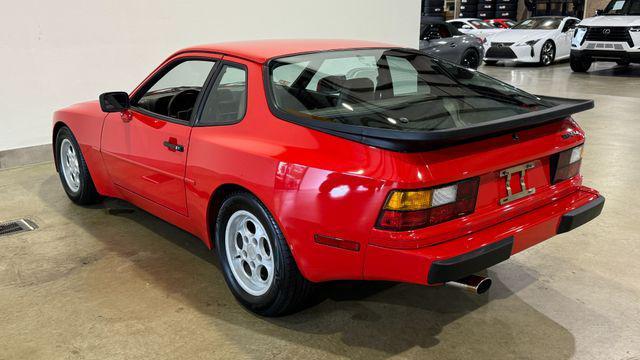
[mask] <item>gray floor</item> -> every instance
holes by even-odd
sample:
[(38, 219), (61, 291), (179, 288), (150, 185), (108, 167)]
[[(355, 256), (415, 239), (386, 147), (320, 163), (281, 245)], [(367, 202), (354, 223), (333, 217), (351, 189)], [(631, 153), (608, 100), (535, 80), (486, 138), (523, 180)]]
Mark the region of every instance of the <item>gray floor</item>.
[(0, 220), (31, 216), (41, 227), (38, 231), (0, 238), (0, 359), (215, 358), (343, 358), (532, 359), (640, 359), (640, 215), (638, 181), (640, 174), (640, 65), (625, 71), (602, 64), (589, 74), (572, 74), (566, 63), (543, 69), (532, 67), (484, 67), (480, 70), (538, 94), (596, 99), (596, 109), (575, 117), (589, 134), (583, 168), (586, 184), (600, 189), (608, 199), (602, 217), (578, 230), (555, 238), (488, 270), (496, 282), (487, 296), (472, 296), (447, 288), (431, 288), (409, 285), (338, 285), (328, 288), (329, 299), (297, 315), (279, 319), (261, 319), (246, 312), (235, 302), (226, 287), (214, 257), (191, 236), (143, 212), (111, 214), (105, 209), (122, 206), (110, 200), (103, 206), (80, 208), (66, 200), (51, 163), (0, 171)]

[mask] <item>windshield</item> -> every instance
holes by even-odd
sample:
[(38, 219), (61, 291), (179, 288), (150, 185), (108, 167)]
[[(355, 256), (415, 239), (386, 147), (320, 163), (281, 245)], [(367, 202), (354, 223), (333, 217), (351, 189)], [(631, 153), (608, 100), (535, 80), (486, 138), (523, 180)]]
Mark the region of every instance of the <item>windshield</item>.
[(274, 59), (268, 63), (270, 100), (274, 113), (285, 119), (295, 121), (301, 119), (308, 121), (328, 122), (367, 127), (401, 130), (425, 131), (466, 127), (550, 107), (548, 103), (534, 96), (478, 72), (461, 67), (446, 61), (435, 59), (414, 50), (394, 49), (364, 49), (358, 50), (321, 52)]
[(553, 30), (558, 28), (562, 21), (562, 18), (530, 18), (517, 23), (512, 29), (524, 29), (547, 30)]
[(495, 27), (493, 25), (483, 21), (479, 20), (471, 20), (469, 21), (468, 21), (474, 28), (479, 29), (494, 29)]
[(601, 15), (640, 15), (640, 0), (612, 0), (606, 7)]

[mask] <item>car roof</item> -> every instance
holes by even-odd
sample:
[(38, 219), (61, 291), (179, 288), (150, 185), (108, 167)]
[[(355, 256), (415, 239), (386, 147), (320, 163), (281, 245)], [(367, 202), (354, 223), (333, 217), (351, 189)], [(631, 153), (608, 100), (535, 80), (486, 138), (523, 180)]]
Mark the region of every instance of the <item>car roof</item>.
[(183, 49), (175, 53), (175, 55), (187, 52), (209, 52), (242, 58), (248, 60), (259, 63), (263, 63), (272, 58), (302, 53), (352, 49), (383, 48), (401, 48), (397, 46), (385, 43), (360, 40), (316, 39), (280, 39), (276, 40), (261, 40), (229, 42), (194, 46)]

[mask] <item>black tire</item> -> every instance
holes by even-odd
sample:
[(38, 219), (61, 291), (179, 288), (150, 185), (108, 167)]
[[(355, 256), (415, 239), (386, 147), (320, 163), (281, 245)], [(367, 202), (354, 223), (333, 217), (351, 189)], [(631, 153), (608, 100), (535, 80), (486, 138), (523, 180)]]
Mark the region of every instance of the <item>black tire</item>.
[(491, 12), (494, 11), (494, 4), (484, 3), (486, 4), (479, 4), (477, 9), (478, 9), (479, 12), (485, 12), (489, 13), (486, 15), (491, 16)]
[(496, 11), (499, 12), (515, 12), (517, 9), (517, 4), (500, 3), (502, 4), (496, 4)]
[(498, 61), (494, 60), (484, 60), (484, 63), (489, 66), (492, 66), (496, 65)]
[[(261, 202), (254, 196), (246, 192), (235, 192), (230, 194), (223, 201), (216, 220), (216, 251), (221, 264), (225, 280), (231, 291), (238, 301), (250, 311), (262, 316), (272, 317), (286, 315), (301, 309), (307, 304), (315, 289), (315, 285), (304, 278), (301, 274), (283, 235), (274, 219)], [(234, 275), (227, 254), (225, 236), (228, 223), (233, 214), (242, 210), (248, 212), (256, 217), (268, 235), (268, 240), (273, 250), (274, 273), (272, 282), (264, 294), (255, 296), (245, 291)]]
[(570, 65), (571, 69), (575, 72), (584, 73), (588, 71), (592, 63), (592, 61), (587, 59), (575, 56), (572, 54), (570, 57)]
[(515, 19), (516, 17), (516, 12), (515, 10), (513, 11), (496, 11), (496, 18)]
[(478, 3), (478, 0), (461, 0), (461, 4), (470, 5), (474, 5)]
[(464, 11), (460, 12), (459, 17), (462, 18), (475, 18), (477, 13), (477, 11), (475, 10), (471, 11)]
[[(64, 126), (59, 129), (56, 135), (55, 150), (55, 160), (61, 182), (68, 197), (75, 203), (79, 205), (89, 205), (99, 203), (102, 199), (101, 195), (97, 192), (80, 147), (72, 132), (68, 127)], [(68, 160), (61, 152), (61, 146), (66, 140), (71, 143), (77, 159), (77, 167), (79, 173), (77, 177), (78, 183), (78, 189), (72, 189), (72, 185), (68, 183), (64, 173), (62, 162)]]
[(460, 7), (460, 11), (463, 13), (476, 13), (477, 11), (477, 5), (475, 4), (462, 4)]
[(470, 48), (466, 50), (465, 50), (462, 56), (460, 61), (460, 65), (472, 69), (477, 69), (480, 64), (481, 60), (480, 61), (480, 56), (477, 50)]
[(555, 60), (555, 58), (556, 50), (555, 45), (551, 40), (547, 40), (543, 45), (540, 52), (540, 57), (539, 64), (543, 66), (549, 66), (553, 64)]
[(494, 17), (494, 13), (490, 11), (478, 11), (476, 17), (482, 19), (482, 20), (492, 18)]
[(630, 61), (628, 60), (618, 60), (617, 59), (616, 64), (623, 67), (626, 67), (630, 65)]

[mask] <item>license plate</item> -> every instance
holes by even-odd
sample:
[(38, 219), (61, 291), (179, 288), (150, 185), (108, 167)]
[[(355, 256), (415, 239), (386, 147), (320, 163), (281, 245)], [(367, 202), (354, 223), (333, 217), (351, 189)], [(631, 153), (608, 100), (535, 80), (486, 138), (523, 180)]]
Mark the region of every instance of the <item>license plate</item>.
[[(507, 196), (499, 200), (500, 205), (502, 205), (521, 198), (531, 195), (535, 193), (535, 188), (527, 188), (525, 180), (525, 175), (526, 171), (532, 169), (534, 166), (534, 162), (528, 163), (516, 166), (500, 171), (500, 177), (506, 177), (506, 188)], [(512, 176), (517, 173), (520, 173), (520, 182), (519, 180), (520, 191), (514, 193), (511, 184), (511, 180)]]

